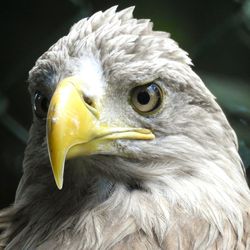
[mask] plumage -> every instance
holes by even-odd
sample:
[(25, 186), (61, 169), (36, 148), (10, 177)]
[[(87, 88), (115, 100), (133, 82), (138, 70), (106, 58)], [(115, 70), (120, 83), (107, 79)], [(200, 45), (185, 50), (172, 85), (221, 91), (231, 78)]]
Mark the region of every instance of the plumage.
[[(0, 237), (0, 246), (5, 249), (174, 249), (250, 249), (249, 236), (249, 216), (250, 194), (245, 178), (244, 169), (238, 153), (238, 142), (235, 134), (214, 97), (191, 68), (192, 64), (188, 56), (167, 33), (152, 30), (153, 24), (148, 20), (132, 18), (133, 7), (117, 12), (115, 6), (103, 12), (98, 12), (89, 18), (81, 20), (72, 27), (68, 35), (63, 37), (39, 58), (29, 74), (29, 87), (34, 107), (38, 99), (34, 99), (39, 90), (49, 100), (56, 100), (55, 96), (63, 85), (62, 80), (75, 75), (80, 82), (78, 91), (83, 97), (87, 112), (95, 110), (99, 112), (96, 119), (106, 126), (114, 128), (139, 128), (135, 138), (126, 132), (123, 138), (110, 139), (96, 148), (89, 147), (86, 155), (66, 160), (63, 188), (58, 190), (54, 181), (51, 165), (59, 188), (62, 182), (63, 165), (57, 168), (50, 136), (53, 124), (59, 119), (72, 119), (75, 108), (67, 113), (67, 117), (54, 116), (52, 104), (50, 104), (48, 118), (38, 117), (36, 108), (23, 163), (23, 175), (18, 187), (14, 205), (0, 212), (0, 227), (3, 231)], [(162, 102), (157, 112), (143, 115), (134, 109), (129, 97), (133, 88), (155, 82), (161, 90)], [(74, 120), (74, 125), (77, 130), (82, 121)], [(62, 172), (57, 175), (58, 168)]]

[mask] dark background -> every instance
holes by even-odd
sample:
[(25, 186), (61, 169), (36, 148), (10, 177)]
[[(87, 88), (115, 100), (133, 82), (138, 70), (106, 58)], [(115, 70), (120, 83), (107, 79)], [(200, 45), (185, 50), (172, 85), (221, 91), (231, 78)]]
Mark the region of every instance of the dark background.
[(1, 1), (0, 17), (1, 37), (0, 42), (1, 48), (0, 116), (0, 208), (12, 203), (17, 185), (21, 175), (23, 154), (28, 130), (32, 121), (30, 99), (27, 89), (26, 79), (37, 58), (62, 36), (66, 34), (73, 23), (82, 18), (90, 15), (99, 10), (104, 10), (114, 5), (119, 5), (119, 9), (133, 5), (137, 6), (133, 15), (138, 18), (150, 18), (154, 23), (155, 29), (170, 32), (173, 38), (178, 41), (181, 47), (188, 51), (194, 63), (194, 69), (202, 78), (208, 87), (216, 96), (237, 134), (239, 138), (240, 152), (246, 168), (250, 167), (250, 0), (241, 1), (229, 0), (212, 0), (208, 1), (192, 0), (157, 0), (151, 1), (139, 0), (135, 1), (123, 0), (118, 1), (110, 0), (101, 1), (95, 0), (45, 0), (41, 1), (31, 0), (12, 0), (8, 1)]

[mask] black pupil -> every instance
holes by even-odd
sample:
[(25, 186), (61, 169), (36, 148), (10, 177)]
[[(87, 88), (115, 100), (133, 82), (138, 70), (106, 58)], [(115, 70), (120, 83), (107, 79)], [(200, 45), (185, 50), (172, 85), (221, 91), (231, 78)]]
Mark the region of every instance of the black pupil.
[(48, 110), (49, 104), (48, 100), (44, 95), (39, 92), (37, 92), (35, 96), (35, 103), (34, 107), (36, 115), (41, 118), (46, 116)]
[(40, 101), (41, 105), (40, 103), (41, 107), (41, 109), (45, 112), (47, 112), (48, 108), (48, 102), (47, 98), (46, 98), (42, 96), (40, 96), (41, 100)]
[(144, 105), (148, 104), (150, 100), (150, 96), (148, 92), (147, 91), (143, 91), (138, 93), (137, 98), (138, 102), (142, 105)]

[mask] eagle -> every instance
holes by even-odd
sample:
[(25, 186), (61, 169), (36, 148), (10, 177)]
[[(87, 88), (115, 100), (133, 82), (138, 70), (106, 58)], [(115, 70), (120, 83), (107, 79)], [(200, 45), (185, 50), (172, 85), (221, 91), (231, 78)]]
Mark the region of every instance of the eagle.
[(211, 250), (249, 249), (250, 245), (249, 213), (250, 193), (245, 177), (244, 167), (238, 152), (237, 138), (215, 98), (192, 69), (191, 59), (166, 32), (154, 31), (152, 22), (147, 19), (137, 19), (133, 17), (133, 6), (117, 12), (116, 7), (112, 7), (105, 11), (97, 13), (76, 23), (67, 35), (61, 38), (40, 57), (29, 73), (28, 79), (33, 109), (33, 121), (30, 131), (23, 163), (23, 174), (17, 190), (14, 204), (0, 212), (0, 245), (2, 249), (44, 249), (91, 250), (148, 249), (157, 250), (194, 249)]

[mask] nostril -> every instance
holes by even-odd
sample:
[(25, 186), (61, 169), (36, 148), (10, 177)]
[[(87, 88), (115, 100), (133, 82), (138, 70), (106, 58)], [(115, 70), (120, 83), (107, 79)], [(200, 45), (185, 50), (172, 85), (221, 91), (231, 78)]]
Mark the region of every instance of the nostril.
[(83, 95), (83, 98), (85, 102), (86, 103), (90, 106), (93, 106), (93, 101), (91, 100), (92, 99), (87, 96)]

